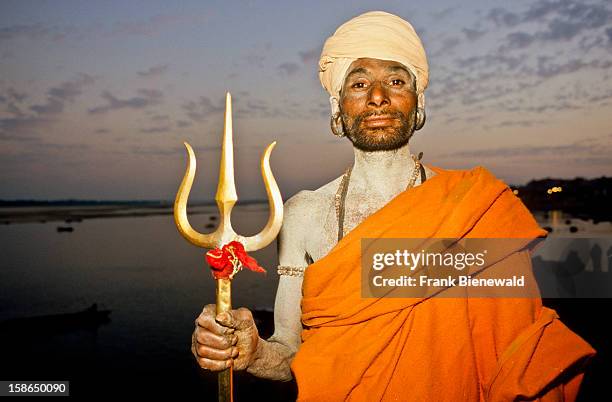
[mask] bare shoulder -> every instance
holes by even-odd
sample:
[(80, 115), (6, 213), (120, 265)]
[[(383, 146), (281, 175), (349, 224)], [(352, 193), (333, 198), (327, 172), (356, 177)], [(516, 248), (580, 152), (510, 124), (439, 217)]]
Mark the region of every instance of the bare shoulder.
[(325, 211), (329, 204), (333, 199), (340, 183), (341, 177), (339, 177), (315, 190), (301, 190), (285, 202), (285, 215), (290, 216), (295, 219), (302, 217), (312, 220), (314, 214)]
[(281, 229), (281, 238), (287, 239), (291, 238), (298, 243), (300, 247), (305, 247), (309, 235), (312, 231), (304, 229), (311, 228), (321, 228), (330, 209), (333, 205), (334, 197), (336, 190), (341, 178), (338, 178), (314, 190), (301, 190), (286, 201), (284, 205), (284, 214), (283, 225)]

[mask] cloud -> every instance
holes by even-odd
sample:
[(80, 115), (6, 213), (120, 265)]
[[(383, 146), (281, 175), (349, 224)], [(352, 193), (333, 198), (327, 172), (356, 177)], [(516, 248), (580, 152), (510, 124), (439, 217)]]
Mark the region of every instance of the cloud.
[[(487, 32), (487, 36), (495, 39), (491, 48), (484, 48), (463, 54), (453, 60), (458, 69), (432, 65), (435, 70), (432, 74), (434, 78), (428, 91), (429, 105), (437, 109), (454, 104), (463, 105), (471, 109), (464, 112), (469, 116), (476, 104), (496, 110), (491, 101), (516, 98), (518, 94), (526, 94), (530, 100), (527, 104), (513, 105), (509, 107), (531, 112), (574, 110), (583, 104), (588, 105), (589, 97), (601, 102), (609, 102), (603, 91), (607, 88), (605, 75), (612, 66), (612, 60), (603, 53), (588, 52), (594, 48), (608, 46), (608, 50), (612, 50), (612, 28), (605, 28), (604, 20), (612, 21), (612, 12), (608, 3), (590, 3), (584, 4), (571, 0), (558, 1), (538, 1), (520, 11), (512, 12), (499, 8), (484, 13), (489, 21), (495, 23), (499, 29), (487, 31), (479, 25), (481, 21), (462, 31), (468, 40), (478, 36), (477, 32)], [(562, 99), (558, 96), (572, 90), (566, 85), (558, 86), (556, 81), (544, 86), (541, 91), (535, 88), (554, 78), (570, 74), (575, 83), (572, 99)], [(592, 78), (591, 73), (600, 75), (600, 83), (591, 88)], [(449, 42), (436, 53), (446, 55)]]
[(591, 63), (586, 63), (581, 59), (572, 59), (565, 63), (561, 64), (556, 64), (550, 63), (550, 57), (538, 57), (538, 63), (536, 71), (535, 70), (536, 75), (542, 78), (548, 78), (563, 74), (571, 73), (579, 70), (585, 67), (588, 67), (594, 65)]
[(11, 50), (7, 50), (0, 53), (0, 60), (8, 60), (8, 59), (13, 57), (16, 54)]
[(50, 121), (47, 119), (34, 116), (26, 116), (22, 117), (18, 117), (0, 118), (0, 140), (21, 141), (25, 141), (29, 142), (38, 140), (38, 131), (43, 128), (48, 126)]
[(156, 122), (167, 121), (171, 118), (167, 115), (164, 115), (156, 114), (152, 116), (151, 115), (151, 120)]
[(298, 52), (300, 58), (302, 62), (306, 64), (308, 63), (317, 62), (319, 58), (321, 50), (318, 48)]
[(58, 114), (62, 112), (64, 108), (64, 102), (50, 96), (45, 104), (34, 105), (29, 108), (36, 113), (43, 114)]
[(95, 82), (95, 78), (87, 74), (80, 74), (77, 79), (70, 81), (63, 82), (58, 86), (50, 88), (47, 92), (47, 101), (43, 104), (32, 105), (30, 109), (39, 114), (60, 114), (64, 109), (65, 102), (73, 102), (82, 92), (82, 88)]
[(584, 3), (572, 0), (561, 0), (555, 1), (543, 0), (531, 4), (529, 8), (521, 14), (514, 14), (500, 8), (495, 8), (489, 12), (488, 19), (494, 22), (497, 26), (508, 27), (514, 27), (520, 24), (535, 22), (546, 27), (533, 33), (522, 31), (512, 32), (506, 36), (506, 43), (499, 47), (501, 51), (527, 47), (536, 42), (563, 42), (571, 40), (587, 32), (596, 30), (607, 25), (612, 18), (612, 12), (607, 3), (595, 4)]
[(279, 71), (283, 74), (288, 75), (292, 75), (296, 73), (299, 69), (299, 65), (295, 63), (289, 62), (284, 62), (278, 66)]
[(474, 40), (478, 39), (487, 33), (487, 31), (483, 30), (473, 29), (469, 28), (465, 28), (462, 30), (468, 40)]
[[(246, 62), (249, 68), (256, 67), (260, 68), (264, 68), (265, 62), (270, 54), (272, 47), (272, 42), (266, 42), (265, 44), (249, 48), (249, 53), (245, 57)], [(235, 62), (233, 66), (239, 66), (239, 63)], [(242, 69), (242, 67), (239, 68)]]
[(260, 101), (258, 102), (254, 101), (251, 101), (247, 102), (247, 108), (252, 111), (259, 112), (266, 112), (269, 110), (269, 106), (264, 102)]
[(612, 151), (612, 147), (609, 141), (606, 137), (589, 137), (572, 143), (559, 145), (547, 145), (543, 146), (535, 145), (524, 145), (513, 147), (508, 147), (461, 151), (440, 155), (444, 157), (488, 158), (511, 157), (531, 157), (548, 155), (561, 157), (568, 156), (598, 156), (608, 154)]
[[(170, 147), (142, 146), (132, 146), (130, 149), (132, 153), (137, 154), (146, 155), (167, 156), (171, 156), (179, 154), (184, 155), (186, 151), (184, 146)], [(198, 155), (204, 152), (211, 152), (219, 153), (221, 150), (221, 146), (196, 146), (192, 144), (192, 146), (197, 155)]]
[(255, 66), (259, 68), (263, 68), (264, 66), (264, 62), (267, 56), (263, 53), (252, 53), (246, 56), (246, 60), (249, 65), (251, 65)]
[(595, 69), (606, 70), (612, 68), (612, 61), (596, 59), (589, 61), (583, 61), (583, 59), (577, 58), (557, 63), (553, 57), (547, 56), (541, 56), (537, 58), (537, 62), (535, 67), (525, 67), (521, 72), (534, 75), (540, 79), (543, 80), (565, 74), (570, 74), (585, 69)]
[(48, 39), (55, 41), (61, 41), (69, 32), (74, 30), (74, 28), (67, 27), (63, 28), (53, 27), (47, 27), (40, 23), (35, 24), (27, 24), (13, 25), (1, 28), (0, 29), (0, 41), (6, 41), (15, 39), (24, 38), (31, 40)]
[(604, 25), (609, 21), (610, 11), (606, 6), (606, 2), (596, 3), (588, 3), (572, 0), (541, 0), (532, 2), (526, 10), (520, 13), (514, 13), (501, 8), (495, 8), (489, 11), (487, 15), (487, 19), (502, 27), (514, 27), (520, 23), (539, 22), (546, 21), (549, 17), (553, 17), (553, 21), (561, 19), (578, 23), (589, 28), (600, 27)]
[(506, 43), (499, 49), (503, 51), (513, 49), (520, 49), (525, 48), (533, 43), (536, 39), (535, 35), (530, 34), (525, 32), (514, 32), (506, 35)]
[(606, 46), (605, 45), (603, 36), (596, 35), (586, 35), (581, 38), (578, 45), (580, 49), (583, 49), (585, 53), (589, 51), (593, 48)]
[(180, 120), (176, 122), (177, 127), (180, 128), (184, 128), (189, 127), (193, 124), (191, 122), (182, 120)]
[(520, 75), (525, 58), (521, 55), (513, 56), (494, 53), (488, 53), (482, 56), (473, 56), (455, 59), (454, 63), (459, 68), (453, 69), (446, 69), (436, 75), (436, 80), (431, 82), (431, 87), (427, 90), (428, 104), (439, 111), (457, 100), (461, 104), (469, 106), (513, 93), (529, 87), (533, 79), (529, 80), (524, 74), (520, 79), (501, 79), (511, 75)]
[[(250, 99), (246, 104), (238, 108), (237, 113), (237, 117), (272, 117), (274, 112), (271, 112), (270, 108), (264, 100), (258, 99), (259, 100)], [(275, 116), (283, 115), (280, 113)]]
[(433, 51), (432, 56), (435, 57), (442, 56), (453, 52), (456, 46), (460, 44), (460, 40), (457, 36), (454, 36), (446, 38), (442, 41), (440, 48), (436, 50)]
[(15, 100), (15, 101), (22, 102), (28, 97), (27, 94), (20, 92), (17, 91), (13, 88), (9, 88), (7, 91), (9, 97)]
[(141, 77), (149, 77), (158, 76), (163, 74), (167, 71), (169, 66), (166, 64), (162, 65), (160, 65), (151, 67), (148, 69), (144, 71), (139, 71), (138, 70), (137, 75)]
[(597, 94), (592, 96), (588, 98), (588, 101), (592, 103), (597, 103), (601, 102), (601, 103), (605, 104), (609, 103), (608, 100), (612, 98), (612, 89), (609, 89), (603, 93)]
[(112, 132), (108, 129), (104, 128), (99, 128), (94, 131), (94, 133), (99, 134), (104, 134)]
[(578, 35), (585, 27), (584, 23), (579, 23), (564, 21), (559, 19), (555, 19), (549, 23), (548, 30), (543, 31), (535, 35), (544, 40), (558, 41), (559, 40), (568, 40), (572, 39)]
[(39, 149), (56, 150), (79, 150), (90, 149), (93, 147), (89, 144), (79, 143), (58, 143), (40, 142), (34, 146)]
[(142, 129), (141, 128), (140, 132), (145, 133), (161, 133), (170, 131), (170, 127), (166, 126), (162, 126), (158, 127), (154, 127)]
[(161, 103), (163, 98), (163, 94), (161, 91), (153, 89), (140, 89), (137, 91), (140, 96), (136, 96), (128, 99), (119, 99), (114, 96), (108, 91), (104, 91), (101, 96), (107, 101), (106, 105), (99, 106), (89, 109), (89, 113), (94, 114), (98, 114), (105, 113), (110, 111), (129, 108), (134, 109), (141, 109), (156, 105)]
[(295, 101), (291, 98), (285, 98), (274, 102), (274, 104), (279, 104), (283, 107), (270, 106), (265, 99), (249, 99), (246, 103), (241, 104), (236, 110), (236, 117), (243, 118), (268, 118), (276, 119), (280, 118), (295, 119), (312, 119), (312, 112), (307, 111), (302, 108), (300, 103)]
[(76, 79), (64, 82), (48, 89), (46, 103), (30, 105), (26, 104), (29, 97), (26, 93), (20, 92), (10, 87), (0, 95), (0, 103), (3, 107), (3, 113), (10, 117), (0, 118), (0, 139), (16, 141), (32, 141), (38, 138), (38, 132), (42, 129), (48, 129), (49, 124), (54, 121), (48, 117), (61, 113), (64, 109), (65, 103), (72, 102), (82, 93), (82, 89), (95, 81), (94, 77), (86, 74), (80, 74)]
[(516, 14), (508, 11), (502, 8), (495, 8), (490, 10), (486, 18), (494, 22), (497, 26), (508, 27), (512, 27), (516, 25), (520, 22), (520, 17)]
[(28, 112), (26, 108), (25, 101), (29, 96), (24, 93), (20, 92), (9, 86), (0, 96), (0, 104), (4, 108), (1, 112), (5, 117), (0, 117), (0, 141), (33, 141), (38, 140), (37, 130), (47, 124), (48, 120)]
[(530, 127), (539, 124), (545, 123), (545, 121), (541, 120), (527, 120), (524, 119), (520, 120), (505, 120), (493, 126), (496, 127)]
[(541, 1), (537, 1), (531, 4), (529, 8), (522, 16), (521, 20), (524, 22), (536, 21), (556, 11), (558, 11), (563, 4), (568, 4), (569, 2), (564, 0), (558, 1), (543, 0)]
[(605, 31), (606, 37), (607, 35), (608, 44), (612, 44), (612, 27), (608, 28)]
[(150, 36), (172, 27), (199, 24), (203, 23), (208, 19), (208, 15), (189, 13), (191, 14), (160, 14), (152, 16), (147, 19), (134, 21), (121, 21), (114, 24), (113, 34), (128, 35), (138, 35)]
[(27, 93), (20, 92), (16, 90), (12, 87), (8, 87), (3, 94), (0, 94), (0, 105), (5, 105), (4, 108), (5, 108), (4, 112), (12, 116), (22, 116), (26, 114), (22, 109), (26, 100), (28, 97)]
[(451, 16), (457, 8), (458, 7), (454, 6), (452, 7), (448, 7), (438, 11), (431, 12), (430, 14), (434, 20), (438, 20)]
[(470, 68), (501, 67), (509, 71), (515, 70), (525, 62), (525, 57), (521, 55), (513, 56), (497, 53), (489, 53), (483, 56), (473, 56), (465, 58), (458, 58), (453, 61), (458, 67), (465, 68)]
[[(210, 116), (214, 114), (221, 113), (225, 111), (225, 101), (224, 99), (215, 104), (209, 98), (205, 96), (201, 96), (197, 101), (190, 101), (182, 105), (183, 110), (185, 111), (188, 117), (197, 122), (201, 122)], [(234, 98), (234, 103), (237, 100)]]

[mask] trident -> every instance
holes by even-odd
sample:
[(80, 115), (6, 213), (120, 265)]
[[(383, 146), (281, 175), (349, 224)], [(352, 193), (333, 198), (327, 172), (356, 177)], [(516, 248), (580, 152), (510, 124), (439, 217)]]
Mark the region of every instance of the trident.
[[(194, 179), (196, 168), (196, 159), (192, 147), (184, 141), (188, 154), (187, 168), (176, 197), (174, 205), (174, 218), (178, 229), (182, 236), (194, 245), (204, 248), (212, 248), (219, 247), (232, 241), (240, 241), (247, 252), (262, 249), (271, 243), (279, 233), (283, 218), (283, 204), (280, 191), (270, 168), (269, 159), (272, 150), (276, 144), (276, 140), (268, 145), (261, 158), (261, 170), (268, 198), (270, 213), (267, 223), (261, 232), (253, 236), (245, 237), (237, 234), (231, 226), (231, 212), (238, 199), (236, 191), (234, 177), (232, 116), (231, 97), (229, 91), (226, 96), (225, 120), (220, 167), (219, 180), (215, 199), (220, 213), (220, 224), (213, 233), (205, 234), (200, 233), (193, 229), (188, 220), (187, 213), (187, 202)], [(217, 279), (216, 290), (216, 314), (231, 311), (231, 279)], [(218, 373), (218, 382), (219, 402), (233, 402), (232, 371), (232, 366)]]

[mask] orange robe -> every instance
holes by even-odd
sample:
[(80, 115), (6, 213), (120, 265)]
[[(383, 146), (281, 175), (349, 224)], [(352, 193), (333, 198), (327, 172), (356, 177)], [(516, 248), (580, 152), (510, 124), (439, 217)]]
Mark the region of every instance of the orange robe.
[[(594, 349), (559, 320), (555, 311), (542, 306), (540, 298), (361, 298), (360, 238), (538, 238), (546, 235), (522, 203), (503, 182), (481, 167), (466, 171), (454, 171), (431, 167), (437, 174), (421, 185), (403, 192), (352, 230), (323, 258), (309, 266), (304, 277), (302, 307), (302, 344), (292, 363), (292, 369), (298, 385), (298, 401), (512, 401), (517, 400), (574, 401), (584, 373), (585, 364), (595, 353)], [(505, 258), (513, 264), (531, 264), (528, 251), (518, 251)]]

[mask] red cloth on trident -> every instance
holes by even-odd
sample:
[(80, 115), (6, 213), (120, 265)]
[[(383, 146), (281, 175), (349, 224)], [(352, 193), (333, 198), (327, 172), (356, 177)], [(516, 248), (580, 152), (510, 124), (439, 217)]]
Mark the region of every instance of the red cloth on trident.
[(214, 279), (222, 279), (226, 278), (233, 279), (233, 276), (245, 266), (249, 269), (255, 272), (266, 272), (264, 268), (260, 267), (255, 259), (247, 254), (241, 242), (233, 241), (220, 248), (216, 248), (206, 253), (206, 259), (211, 268)]
[[(304, 277), (302, 306), (303, 342), (291, 366), (298, 383), (298, 401), (510, 401), (524, 399), (544, 401), (574, 401), (584, 372), (584, 364), (595, 352), (592, 347), (564, 325), (553, 310), (543, 307), (539, 298), (389, 298), (361, 299), (360, 238), (538, 238), (546, 235), (526, 208), (507, 186), (481, 166), (468, 171), (453, 171), (432, 167), (437, 174), (423, 184), (400, 194), (346, 235), (327, 256), (309, 266)], [(528, 251), (516, 251), (504, 260), (510, 264), (531, 264)]]

